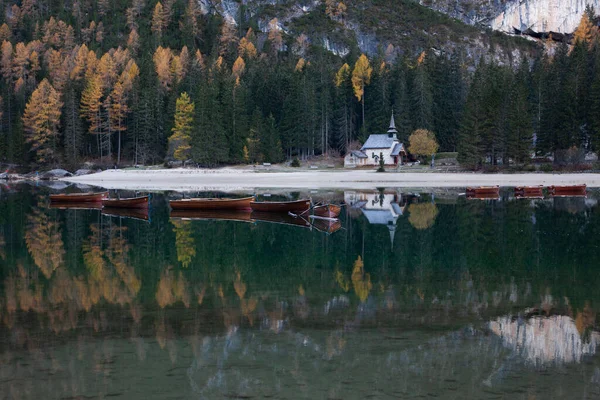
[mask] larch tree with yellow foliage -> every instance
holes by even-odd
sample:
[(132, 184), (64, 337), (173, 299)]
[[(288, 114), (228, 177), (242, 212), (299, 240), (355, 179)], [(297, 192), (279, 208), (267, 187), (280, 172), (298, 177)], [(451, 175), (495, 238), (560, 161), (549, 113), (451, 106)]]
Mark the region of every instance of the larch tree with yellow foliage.
[(436, 153), (439, 147), (434, 133), (426, 129), (418, 129), (413, 132), (409, 138), (409, 147), (408, 149), (411, 154), (419, 156), (427, 156), (432, 155)]
[(25, 131), (27, 135), (27, 142), (31, 144), (31, 151), (35, 152), (37, 162), (41, 164), (54, 163), (58, 161), (58, 154), (57, 149), (61, 110), (63, 104), (60, 99), (60, 95), (45, 78), (32, 94), (23, 114), (23, 123)]
[(363, 129), (365, 126), (365, 112), (364, 95), (365, 87), (370, 84), (371, 77), (373, 70), (366, 55), (362, 54), (356, 62), (354, 68), (352, 72), (352, 83), (355, 95), (362, 106), (362, 119)]
[(592, 43), (594, 26), (587, 12), (584, 12), (582, 16), (579, 24), (577, 28), (573, 34), (573, 41), (575, 44), (582, 43), (588, 43), (586, 44)]
[(173, 134), (169, 138), (169, 151), (176, 160), (183, 161), (187, 160), (190, 156), (191, 145), (190, 145), (192, 129), (192, 125), (195, 106), (186, 92), (183, 92), (177, 100), (176, 103), (176, 107), (174, 125), (172, 129)]

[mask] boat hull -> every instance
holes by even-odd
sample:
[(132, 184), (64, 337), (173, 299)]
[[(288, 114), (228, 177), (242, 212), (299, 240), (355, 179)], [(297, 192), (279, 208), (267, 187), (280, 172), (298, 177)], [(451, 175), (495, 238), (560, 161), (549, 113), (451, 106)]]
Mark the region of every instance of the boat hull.
[(99, 210), (103, 208), (101, 202), (63, 202), (55, 201), (49, 203), (49, 208), (58, 209), (86, 210)]
[(328, 205), (315, 206), (313, 209), (313, 215), (325, 218), (335, 218), (339, 217), (341, 210), (341, 206), (332, 204), (326, 204)]
[(548, 193), (553, 196), (563, 196), (567, 197), (576, 196), (585, 196), (587, 193), (587, 188), (585, 184), (583, 185), (559, 186), (548, 186)]
[(299, 201), (279, 202), (259, 202), (253, 201), (249, 203), (253, 211), (264, 212), (282, 213), (286, 213), (290, 212), (296, 214), (305, 212), (309, 210), (311, 205), (310, 200), (297, 200)]
[(543, 186), (524, 186), (522, 187), (515, 187), (514, 191), (515, 197), (520, 198), (543, 198)]
[(320, 218), (316, 217), (311, 220), (312, 226), (319, 231), (324, 232), (328, 234), (331, 234), (341, 229), (342, 228), (341, 221), (338, 219)]
[(172, 210), (170, 214), (170, 219), (195, 220), (227, 221), (233, 221), (252, 222), (250, 210), (186, 210), (183, 209), (179, 210)]
[(205, 198), (174, 200), (170, 201), (170, 205), (173, 210), (250, 210), (250, 204), (254, 198), (252, 197), (245, 197), (247, 198), (235, 199)]
[(306, 228), (310, 228), (311, 225), (309, 221), (301, 217), (295, 217), (289, 214), (285, 213), (270, 212), (258, 211), (252, 211), (251, 215), (251, 219), (254, 221), (266, 222), (294, 226), (298, 226)]
[(466, 190), (466, 194), (468, 197), (483, 196), (492, 196), (499, 197), (499, 188), (498, 186), (495, 186), (491, 187), (467, 187)]
[(147, 221), (149, 220), (149, 215), (148, 208), (126, 208), (120, 207), (116, 208), (108, 207), (103, 207), (101, 212), (104, 215), (125, 218), (137, 219)]
[(102, 203), (103, 207), (116, 208), (123, 208), (146, 209), (149, 207), (149, 196), (145, 196), (141, 197), (121, 199), (112, 199), (108, 198), (106, 199), (102, 199)]
[(58, 203), (74, 203), (97, 202), (101, 202), (103, 199), (108, 197), (108, 192), (102, 192), (100, 193), (84, 193), (62, 194), (56, 194), (50, 195), (50, 201)]

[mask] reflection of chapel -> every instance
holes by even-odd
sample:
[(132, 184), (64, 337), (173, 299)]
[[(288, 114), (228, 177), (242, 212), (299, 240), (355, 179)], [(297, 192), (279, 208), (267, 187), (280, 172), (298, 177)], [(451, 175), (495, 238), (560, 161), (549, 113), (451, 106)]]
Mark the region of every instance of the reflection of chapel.
[(392, 113), (389, 127), (386, 134), (371, 134), (360, 150), (349, 151), (344, 160), (344, 167), (369, 166), (375, 166), (379, 165), (379, 159), (382, 154), (386, 166), (395, 166), (403, 164), (407, 155), (403, 144), (398, 141), (393, 112)]
[[(349, 197), (344, 200), (354, 208), (359, 208), (370, 224), (387, 226), (390, 236), (391, 248), (393, 248), (397, 220), (403, 214), (406, 203), (406, 199), (402, 195), (395, 192), (381, 193), (362, 193), (358, 192), (348, 196)], [(350, 196), (354, 197), (351, 200)]]

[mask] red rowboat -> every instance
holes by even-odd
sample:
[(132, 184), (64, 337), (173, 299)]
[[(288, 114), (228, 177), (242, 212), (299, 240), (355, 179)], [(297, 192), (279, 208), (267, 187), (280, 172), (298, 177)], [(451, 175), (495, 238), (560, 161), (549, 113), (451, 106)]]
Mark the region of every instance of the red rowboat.
[(50, 195), (50, 200), (53, 202), (73, 202), (77, 203), (90, 202), (101, 202), (103, 199), (108, 197), (108, 192), (103, 192), (99, 193), (82, 193), (60, 194), (54, 194)]
[(148, 221), (149, 217), (148, 208), (120, 208), (102, 207), (102, 215), (121, 217), (137, 219)]
[(314, 228), (322, 232), (329, 234), (331, 234), (339, 230), (342, 226), (340, 220), (336, 219), (314, 218), (311, 221)]
[(515, 197), (520, 198), (543, 198), (543, 186), (523, 186), (521, 187), (515, 187), (514, 191)]
[(147, 209), (149, 205), (149, 196), (141, 196), (143, 197), (128, 198), (120, 199), (110, 198), (102, 199), (102, 204), (104, 207), (117, 208), (128, 208), (143, 209)]
[(327, 218), (337, 218), (339, 215), (341, 211), (341, 206), (332, 204), (327, 204), (325, 205), (321, 205), (313, 207), (313, 214), (316, 216)]
[(55, 201), (49, 203), (49, 208), (60, 209), (88, 210), (99, 210), (102, 208), (102, 204), (99, 202), (65, 202)]
[(585, 196), (587, 193), (587, 189), (585, 184), (581, 185), (561, 186), (548, 186), (548, 193), (553, 196), (563, 196), (567, 197), (574, 196)]
[(247, 197), (245, 198), (236, 199), (224, 198), (199, 198), (176, 200), (170, 201), (170, 205), (173, 210), (239, 210), (250, 209), (250, 204), (255, 197)]
[(171, 211), (170, 216), (171, 219), (198, 220), (238, 221), (247, 222), (252, 222), (250, 210), (175, 210), (177, 209)]
[(263, 202), (251, 201), (250, 206), (253, 211), (286, 213), (291, 212), (296, 214), (300, 213), (304, 213), (310, 209), (311, 204), (310, 200), (304, 199), (303, 200), (283, 202)]
[(482, 195), (488, 196), (492, 196), (499, 197), (499, 186), (490, 186), (488, 187), (467, 187), (466, 189), (466, 193), (467, 197), (484, 196)]
[(299, 216), (295, 217), (286, 213), (269, 212), (253, 211), (251, 215), (251, 220), (258, 221), (274, 223), (286, 225), (290, 225), (304, 227), (311, 227), (310, 223), (305, 219)]

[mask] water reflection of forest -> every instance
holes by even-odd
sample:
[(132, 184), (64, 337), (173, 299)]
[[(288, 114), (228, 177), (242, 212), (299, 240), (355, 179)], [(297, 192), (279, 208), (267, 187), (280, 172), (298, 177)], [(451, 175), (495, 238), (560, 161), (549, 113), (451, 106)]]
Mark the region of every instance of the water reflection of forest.
[[(0, 253), (2, 288), (0, 296), (0, 350), (7, 363), (21, 350), (38, 355), (50, 341), (86, 341), (98, 336), (126, 338), (140, 361), (146, 359), (147, 340), (153, 340), (174, 364), (181, 355), (181, 338), (188, 338), (192, 347), (206, 345), (202, 340), (246, 340), (243, 332), (252, 331), (303, 338), (315, 342), (321, 358), (341, 357), (347, 350), (347, 335), (373, 329), (395, 332), (434, 329), (443, 337), (470, 326), (478, 332), (492, 332), (505, 350), (520, 354), (521, 360), (536, 365), (551, 363), (576, 363), (595, 353), (598, 340), (596, 316), (598, 277), (593, 268), (600, 260), (594, 238), (598, 233), (598, 207), (583, 203), (582, 210), (550, 202), (487, 202), (445, 201), (428, 194), (406, 194), (391, 189), (371, 192), (345, 192), (344, 230), (329, 236), (291, 226), (238, 223), (234, 221), (189, 221), (169, 220), (164, 199), (157, 195), (152, 222), (103, 216), (97, 211), (48, 209), (43, 195), (24, 191), (4, 196), (0, 204)], [(326, 328), (327, 337), (313, 338), (314, 327)]]

